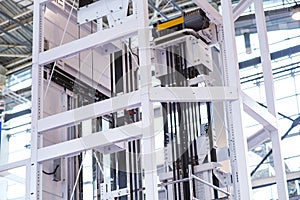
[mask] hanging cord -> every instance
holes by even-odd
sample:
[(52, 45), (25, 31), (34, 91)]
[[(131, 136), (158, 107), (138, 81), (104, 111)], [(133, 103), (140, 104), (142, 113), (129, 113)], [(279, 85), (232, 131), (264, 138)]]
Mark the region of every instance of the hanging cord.
[(131, 48), (128, 46), (127, 41), (123, 40), (124, 43), (129, 51), (129, 52), (133, 58), (134, 61), (139, 68), (139, 60), (136, 60), (140, 58), (139, 57), (137, 54), (133, 53)]
[[(69, 15), (67, 21), (66, 25), (65, 25), (61, 40), (59, 46), (61, 46), (64, 40), (64, 39), (67, 29), (70, 19), (72, 15), (72, 13), (74, 9), (75, 4), (75, 0), (73, 0), (73, 1)], [(50, 74), (50, 75), (47, 85), (45, 92), (44, 98), (44, 100), (47, 94), (48, 90), (48, 89), (50, 85), (51, 81), (56, 65), (57, 61), (55, 61), (53, 65), (52, 70)]]
[[(79, 180), (79, 177), (83, 166), (83, 162), (85, 158), (85, 155), (81, 162), (81, 164), (78, 171), (75, 183), (73, 188), (72, 191), (70, 199), (71, 200), (73, 199), (76, 187)], [(85, 153), (84, 156), (86, 153), (85, 151)]]
[(61, 165), (56, 165), (55, 170), (54, 168), (53, 172), (47, 172), (43, 170), (42, 172), (47, 175), (54, 175), (59, 167)]
[(103, 176), (104, 176), (104, 172), (99, 161), (97, 156), (95, 152), (93, 152), (93, 154), (97, 163), (98, 166)]
[[(292, 122), (293, 122), (295, 121), (291, 118), (287, 116), (280, 112), (277, 113), (284, 118), (285, 118), (291, 121)], [(257, 101), (258, 104), (266, 108), (268, 107), (262, 103), (258, 102)]]
[[(298, 125), (300, 125), (300, 116), (294, 120), (293, 121), (292, 125), (291, 126), (288, 130), (281, 138), (282, 141), (286, 136), (287, 138), (287, 136), (292, 129)], [(253, 175), (257, 170), (264, 162), (272, 153), (272, 148), (263, 158), (260, 162), (251, 173), (251, 176), (253, 176)]]

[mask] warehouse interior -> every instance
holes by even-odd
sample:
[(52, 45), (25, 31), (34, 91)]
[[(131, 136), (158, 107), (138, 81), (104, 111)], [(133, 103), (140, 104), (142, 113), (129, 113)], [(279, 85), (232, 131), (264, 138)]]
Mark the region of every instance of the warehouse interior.
[(296, 0), (91, 0), (0, 0), (0, 150), (0, 200), (91, 200), (205, 200), (222, 199), (247, 200), (300, 199), (300, 59), (300, 1)]

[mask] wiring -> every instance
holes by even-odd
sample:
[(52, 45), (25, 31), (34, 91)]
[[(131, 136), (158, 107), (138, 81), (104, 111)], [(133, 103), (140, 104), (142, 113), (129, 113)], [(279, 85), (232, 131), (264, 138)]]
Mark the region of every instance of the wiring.
[(57, 171), (60, 166), (61, 165), (56, 165), (56, 166), (53, 172), (47, 172), (43, 170), (43, 173), (47, 175), (54, 175)]
[(98, 158), (95, 152), (93, 152), (94, 157), (101, 172), (104, 177), (104, 172), (102, 168)]
[[(73, 0), (73, 4), (72, 4), (70, 12), (65, 26), (64, 29), (61, 40), (59, 46), (61, 46), (64, 40), (65, 35), (67, 30), (68, 25), (70, 21), (70, 19), (72, 15), (72, 13), (74, 9), (75, 3), (77, 1)], [(50, 74), (50, 75), (47, 85), (44, 96), (44, 100), (46, 96), (50, 85), (51, 81), (56, 65), (57, 62), (55, 61), (53, 65), (52, 70)]]
[[(291, 118), (285, 115), (280, 112), (277, 113), (284, 118), (285, 118), (293, 122), (295, 121)], [(268, 107), (262, 103), (258, 102), (257, 101), (258, 104), (266, 108)]]
[[(70, 199), (71, 200), (73, 199), (76, 187), (78, 183), (81, 171), (83, 166), (83, 162), (85, 158), (85, 156), (82, 160), (81, 164), (78, 171), (74, 185), (72, 191)], [(86, 153), (85, 151), (85, 153), (84, 156)]]
[[(294, 120), (293, 121), (292, 125), (291, 126), (288, 130), (281, 138), (282, 141), (289, 133), (292, 129), (298, 125), (300, 125), (300, 116)], [(263, 158), (260, 162), (251, 173), (251, 176), (253, 176), (253, 175), (257, 170), (264, 162), (272, 153), (272, 148)]]
[[(133, 53), (131, 48), (129, 46), (125, 40), (123, 40), (124, 44), (125, 44), (129, 51), (129, 52), (133, 58), (133, 59), (137, 66), (139, 66), (139, 56), (137, 54)], [(135, 57), (136, 55), (136, 59)]]

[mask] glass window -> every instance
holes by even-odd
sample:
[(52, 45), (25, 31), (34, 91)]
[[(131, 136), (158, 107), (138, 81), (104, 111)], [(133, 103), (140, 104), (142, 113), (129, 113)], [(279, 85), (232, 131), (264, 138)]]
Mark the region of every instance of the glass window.
[(26, 187), (26, 167), (24, 166), (25, 167), (21, 167), (6, 171), (4, 171), (0, 172), (0, 198), (1, 200), (20, 199), (25, 199)]

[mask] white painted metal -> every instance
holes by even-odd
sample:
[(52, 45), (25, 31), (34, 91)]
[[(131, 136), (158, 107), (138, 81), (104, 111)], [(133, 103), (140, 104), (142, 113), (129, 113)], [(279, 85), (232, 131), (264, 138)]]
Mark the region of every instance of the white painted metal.
[[(273, 116), (277, 117), (277, 113), (275, 103), (274, 84), (271, 61), (270, 56), (269, 46), (267, 34), (266, 24), (265, 17), (262, 0), (254, 0), (255, 13), (259, 42), (261, 57), (261, 59), (263, 70), (264, 83), (266, 96), (267, 106), (269, 111)], [(272, 143), (273, 155), (274, 163), (278, 194), (279, 199), (282, 200), (288, 199), (288, 194), (286, 176), (285, 169), (281, 152), (281, 141), (280, 136), (277, 130), (270, 132), (270, 136)]]
[[(83, 193), (82, 191), (83, 199), (81, 200), (93, 200), (94, 195), (93, 180), (93, 150), (89, 150), (85, 151), (85, 157), (82, 161), (82, 173), (83, 189)], [(82, 138), (85, 138), (91, 135), (93, 130), (92, 129), (92, 120), (86, 120), (82, 122)]]
[(25, 58), (30, 57), (30, 54), (12, 54), (4, 53), (0, 53), (0, 57), (4, 57), (17, 58)]
[(25, 177), (26, 181), (25, 179), (26, 184), (25, 189), (25, 198), (26, 200), (29, 199), (30, 195), (30, 182), (31, 168), (30, 161), (28, 158), (28, 161), (26, 165), (26, 177), (25, 175), (26, 179)]
[(261, 129), (252, 135), (247, 138), (248, 148), (249, 151), (253, 150), (258, 146), (264, 142), (265, 142), (270, 139), (270, 135), (268, 131), (267, 131), (263, 128)]
[(75, 55), (82, 51), (90, 49), (95, 47), (99, 47), (104, 45), (115, 40), (121, 39), (125, 39), (133, 35), (137, 32), (137, 26), (138, 20), (132, 15), (129, 20), (125, 23), (110, 29), (106, 29), (89, 35), (82, 38), (62, 45), (51, 49), (47, 51), (40, 53), (39, 58), (39, 65), (43, 65), (48, 64), (57, 60)]
[(157, 171), (155, 149), (155, 143), (154, 120), (154, 112), (153, 105), (150, 101), (150, 88), (152, 87), (151, 66), (150, 37), (149, 27), (148, 0), (136, 0), (137, 8), (137, 16), (139, 21), (138, 28), (138, 37), (140, 68), (139, 66), (140, 74), (140, 83), (142, 116), (143, 136), (142, 142), (143, 148), (142, 152), (143, 158), (143, 164), (145, 176), (145, 191), (146, 199), (158, 200), (157, 175)]
[(210, 102), (225, 101), (229, 101), (236, 100), (238, 97), (237, 88), (231, 87), (167, 87), (155, 87), (150, 90), (150, 98), (152, 102)]
[[(270, 176), (270, 177), (259, 178), (255, 179), (252, 180), (252, 187), (255, 188), (267, 186), (274, 184), (276, 184), (276, 178), (274, 176)], [(295, 180), (300, 179), (300, 171), (296, 171), (294, 172), (289, 172), (286, 174), (287, 178), (287, 181), (291, 181)]]
[(45, 4), (49, 2), (54, 2), (54, 0), (35, 0), (35, 2), (40, 4), (41, 5)]
[(39, 65), (39, 54), (43, 48), (43, 33), (42, 29), (43, 25), (43, 13), (42, 6), (40, 6), (39, 1), (35, 0), (34, 3), (33, 31), (33, 40), (32, 63), (32, 112), (31, 117), (32, 115), (31, 128), (31, 161), (30, 159), (31, 164), (30, 171), (31, 171), (30, 176), (30, 197), (26, 197), (27, 199), (36, 200), (42, 200), (42, 186), (41, 182), (42, 176), (41, 178), (42, 165), (37, 163), (37, 150), (40, 145), (40, 137), (38, 133), (38, 129), (37, 124), (38, 124), (38, 120), (41, 116), (41, 106), (42, 102), (41, 97), (43, 95), (41, 92), (42, 85), (41, 76), (42, 69)]
[[(128, 9), (128, 4), (129, 0), (103, 0), (101, 1), (97, 1), (93, 3), (78, 9), (77, 16), (77, 20), (79, 24), (90, 22), (90, 21), (99, 19), (105, 16), (109, 17), (108, 18), (109, 27), (114, 27), (115, 25), (124, 23), (126, 21)], [(133, 12), (133, 15), (135, 15), (135, 12)]]
[(243, 104), (244, 111), (252, 117), (261, 124), (263, 125), (266, 130), (273, 131), (277, 130), (277, 121), (276, 117), (272, 114), (265, 108), (261, 106), (244, 92), (242, 92)]
[[(212, 71), (212, 56), (211, 49), (205, 42), (200, 39), (190, 35), (185, 35), (184, 31), (187, 32), (187, 29), (175, 32), (158, 38), (154, 40), (154, 43), (160, 43), (155, 46), (156, 50), (155, 64), (156, 70), (156, 76), (160, 76), (166, 74), (166, 55), (165, 48), (181, 42), (185, 42), (185, 59), (187, 63), (187, 67), (191, 67), (200, 65), (208, 69), (208, 71)], [(192, 33), (197, 34), (194, 30), (188, 30)]]
[(230, 151), (231, 170), (232, 172), (234, 190), (233, 194), (235, 199), (250, 200), (252, 195), (251, 191), (250, 174), (248, 169), (247, 152), (247, 142), (243, 132), (242, 119), (241, 110), (242, 112), (242, 100), (239, 75), (239, 71), (236, 46), (234, 26), (233, 18), (232, 7), (231, 1), (226, 0), (222, 0), (221, 3), (223, 18), (223, 26), (224, 42), (225, 47), (223, 46), (223, 63), (225, 71), (224, 73), (225, 84), (228, 86), (238, 86), (239, 96), (239, 100), (228, 103), (226, 107), (227, 111), (228, 129), (228, 143)]
[(253, 2), (253, 0), (241, 0), (233, 9), (233, 18), (235, 22), (245, 10), (250, 7), (250, 6)]
[(212, 6), (208, 1), (204, 0), (192, 0), (195, 4), (201, 8), (207, 15), (208, 18), (213, 22), (218, 25), (222, 25), (222, 15), (213, 7)]
[(141, 123), (137, 122), (132, 124), (123, 126), (118, 128), (111, 129), (104, 131), (92, 134), (79, 138), (56, 144), (46, 147), (39, 149), (37, 155), (37, 162), (41, 162), (52, 159), (63, 157), (70, 157), (78, 154), (81, 152), (92, 149), (106, 146), (123, 141), (129, 141), (141, 138), (142, 132)]
[(30, 159), (23, 159), (25, 160), (21, 160), (16, 162), (8, 163), (9, 164), (0, 165), (0, 172), (5, 171), (16, 168), (21, 167), (27, 165), (30, 161)]
[(193, 182), (192, 171), (192, 167), (190, 164), (188, 167), (188, 173), (189, 181), (190, 195), (190, 200), (193, 200), (194, 196), (193, 187)]
[[(134, 18), (111, 29), (103, 30), (75, 41), (68, 43), (45, 52), (39, 53), (42, 48), (41, 41), (43, 37), (42, 28), (42, 14), (40, 5), (51, 1), (47, 0), (35, 0), (34, 15), (33, 81), (32, 137), (31, 143), (32, 153), (30, 171), (30, 199), (42, 199), (41, 195), (42, 189), (40, 183), (40, 167), (38, 163), (55, 158), (61, 157), (72, 156), (89, 149), (103, 147), (122, 141), (126, 141), (143, 137), (143, 161), (145, 173), (145, 187), (146, 199), (158, 200), (154, 131), (153, 116), (153, 106), (151, 101), (223, 101), (232, 101), (227, 104), (228, 128), (234, 186), (234, 198), (244, 200), (251, 199), (250, 179), (248, 175), (246, 138), (243, 134), (241, 120), (242, 98), (240, 91), (235, 39), (233, 19), (237, 17), (241, 12), (252, 1), (245, 1), (235, 8), (233, 13), (230, 1), (222, 0), (222, 11), (224, 19), (207, 1), (192, 0), (205, 11), (210, 19), (219, 26), (221, 32), (223, 24), (224, 31), (225, 47), (224, 51), (226, 87), (222, 88), (215, 87), (207, 88), (151, 88), (151, 66), (149, 37), (148, 2), (144, 0), (136, 1), (138, 19)], [(141, 86), (140, 91), (120, 96), (81, 108), (54, 115), (40, 120), (41, 90), (41, 65), (49, 63), (78, 53), (87, 49), (102, 46), (117, 39), (126, 38), (138, 32), (138, 37), (140, 64), (140, 76)], [(114, 112), (121, 109), (142, 106), (142, 122), (104, 131), (39, 149), (38, 137), (40, 132), (66, 126), (73, 125), (84, 120)], [(276, 124), (270, 114), (262, 115), (257, 107), (251, 107), (253, 101), (247, 101), (246, 106), (264, 125), (276, 128)], [(262, 55), (268, 52), (266, 36), (266, 30), (262, 30), (260, 38), (264, 43)], [(274, 93), (268, 94), (270, 101), (269, 110), (275, 116), (275, 108), (273, 104)], [(273, 136), (273, 145), (278, 144), (278, 134)], [(265, 64), (267, 58), (262, 58), (263, 64)], [(274, 151), (278, 158), (280, 151)], [(257, 28), (262, 29), (263, 21)], [(284, 187), (278, 191), (286, 192)], [(265, 80), (270, 84), (273, 80)], [(264, 73), (270, 75), (270, 70)], [(278, 165), (278, 160), (274, 163)], [(284, 178), (280, 183), (284, 182)]]
[(41, 132), (65, 126), (70, 126), (85, 120), (101, 116), (127, 108), (134, 108), (140, 106), (140, 101), (139, 90), (134, 92), (128, 93), (120, 96), (105, 100), (92, 104), (82, 107), (71, 110), (57, 114), (38, 120), (38, 131)]

